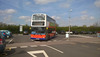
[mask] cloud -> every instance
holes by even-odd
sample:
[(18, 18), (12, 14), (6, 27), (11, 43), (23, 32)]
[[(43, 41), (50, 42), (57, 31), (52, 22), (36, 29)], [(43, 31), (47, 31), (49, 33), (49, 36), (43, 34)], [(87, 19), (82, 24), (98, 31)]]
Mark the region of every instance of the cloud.
[(100, 0), (96, 0), (94, 3), (95, 6), (99, 8), (100, 8)]
[(85, 20), (92, 20), (96, 18), (94, 16), (82, 15), (80, 18), (80, 19)]
[(96, 18), (94, 16), (90, 16), (91, 21), (92, 20)]
[(13, 16), (12, 15), (8, 15), (8, 16), (3, 17), (3, 22), (6, 23), (10, 23)]
[(73, 1), (74, 2), (76, 0), (66, 0), (65, 2), (60, 4), (60, 7), (66, 8), (70, 8)]
[(10, 25), (15, 25), (17, 23), (9, 22), (11, 23), (7, 23)]
[(45, 8), (41, 8), (40, 11), (45, 12), (49, 11), (51, 9), (47, 7)]
[(96, 18), (93, 16), (89, 16), (86, 10), (81, 12), (82, 16), (80, 16), (80, 19), (85, 20), (92, 20)]
[(64, 3), (60, 5), (60, 7), (67, 8), (69, 8), (71, 5), (67, 3)]
[[(83, 20), (82, 17), (76, 17), (72, 18), (70, 22), (72, 26), (80, 26), (85, 25), (89, 26), (94, 24), (95, 20), (95, 17), (86, 15), (85, 16)], [(93, 19), (92, 20), (92, 18), (93, 18)]]
[(19, 19), (25, 19), (29, 18), (29, 16), (20, 16)]
[(52, 16), (53, 19), (58, 20), (62, 18), (58, 16)]
[(16, 10), (12, 9), (7, 9), (5, 10), (0, 10), (0, 14), (4, 15), (5, 14), (11, 14), (16, 13)]
[(57, 24), (59, 24), (59, 26), (63, 27), (64, 26), (68, 26), (69, 24), (68, 25), (69, 21), (68, 23), (67, 19), (64, 19), (60, 16), (51, 16), (52, 18), (56, 20)]
[(31, 4), (31, 2), (27, 2), (24, 4), (29, 5)]
[(84, 14), (87, 14), (87, 11), (83, 11), (80, 13)]
[(21, 16), (18, 18), (26, 21), (24, 22), (30, 22), (31, 21), (31, 17), (29, 16)]
[(8, 24), (9, 23), (11, 23), (13, 15), (12, 14), (16, 13), (16, 10), (14, 9), (7, 9), (3, 10), (0, 10), (0, 18), (3, 20), (0, 20), (1, 21)]
[(83, 15), (80, 17), (83, 21), (84, 20), (88, 19), (88, 15)]
[(58, 0), (35, 0), (33, 1), (37, 4), (47, 4), (52, 2), (56, 2)]

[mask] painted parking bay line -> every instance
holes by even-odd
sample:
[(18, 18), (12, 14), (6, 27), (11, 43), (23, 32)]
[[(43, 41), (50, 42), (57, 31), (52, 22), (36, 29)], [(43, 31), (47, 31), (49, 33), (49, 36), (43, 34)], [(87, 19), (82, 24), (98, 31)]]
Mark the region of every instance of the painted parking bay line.
[(44, 53), (42, 54), (46, 57), (49, 57), (45, 51), (43, 50), (39, 50), (35, 51), (28, 51), (27, 53), (34, 57), (38, 57), (35, 55), (34, 54)]
[(30, 45), (30, 47), (39, 47), (36, 45)]
[(18, 47), (9, 47), (12, 49), (16, 49)]
[(63, 53), (64, 53), (64, 52), (55, 48), (50, 46), (45, 46), (52, 49), (58, 52)]
[(93, 38), (93, 37), (81, 35), (72, 35), (70, 36), (74, 36), (86, 38)]
[(48, 46), (46, 45), (40, 45), (40, 46), (44, 47), (42, 46)]
[(27, 48), (29, 46), (20, 46), (20, 48)]
[(15, 38), (11, 39), (8, 43), (9, 45), (14, 39)]
[(62, 52), (62, 51), (50, 46), (46, 45), (41, 45), (39, 46), (46, 47), (50, 48), (58, 52), (63, 53), (65, 52)]

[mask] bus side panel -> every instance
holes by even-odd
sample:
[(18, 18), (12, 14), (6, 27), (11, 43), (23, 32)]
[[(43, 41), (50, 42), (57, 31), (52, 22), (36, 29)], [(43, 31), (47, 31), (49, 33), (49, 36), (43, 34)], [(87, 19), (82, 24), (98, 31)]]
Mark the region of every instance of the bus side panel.
[(49, 33), (50, 38), (51, 38), (55, 37), (55, 33)]

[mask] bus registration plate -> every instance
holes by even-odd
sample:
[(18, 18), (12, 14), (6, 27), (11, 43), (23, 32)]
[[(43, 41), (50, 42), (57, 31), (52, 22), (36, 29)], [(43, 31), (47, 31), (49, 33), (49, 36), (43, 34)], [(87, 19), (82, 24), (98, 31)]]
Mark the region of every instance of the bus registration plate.
[(36, 40), (39, 40), (39, 38), (36, 38)]

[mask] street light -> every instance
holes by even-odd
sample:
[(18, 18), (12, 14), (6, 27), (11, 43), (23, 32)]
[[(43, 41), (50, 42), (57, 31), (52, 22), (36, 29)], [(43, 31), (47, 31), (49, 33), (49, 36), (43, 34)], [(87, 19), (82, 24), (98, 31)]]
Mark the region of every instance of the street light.
[(71, 18), (70, 14), (72, 11), (72, 9), (70, 9), (69, 12), (69, 36), (70, 34), (70, 18)]
[(69, 12), (69, 32), (67, 33), (66, 31), (66, 37), (69, 42), (70, 32), (70, 17), (71, 19), (70, 14), (72, 11), (72, 9), (70, 9)]

